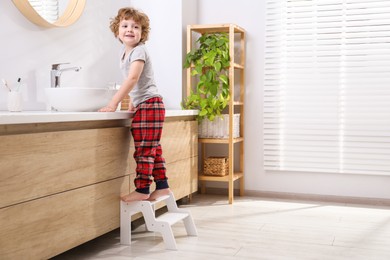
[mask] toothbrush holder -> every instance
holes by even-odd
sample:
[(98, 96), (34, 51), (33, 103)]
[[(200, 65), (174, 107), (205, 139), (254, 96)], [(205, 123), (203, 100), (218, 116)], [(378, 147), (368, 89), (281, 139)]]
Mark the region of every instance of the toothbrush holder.
[(8, 111), (13, 112), (21, 112), (22, 110), (22, 93), (18, 91), (10, 91), (8, 94), (8, 101), (7, 105)]

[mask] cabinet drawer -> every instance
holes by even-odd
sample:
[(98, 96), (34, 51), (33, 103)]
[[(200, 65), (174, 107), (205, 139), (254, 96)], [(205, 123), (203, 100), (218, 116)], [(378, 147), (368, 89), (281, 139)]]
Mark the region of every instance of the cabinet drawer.
[(4, 135), (0, 137), (0, 208), (25, 201), (92, 184), (125, 175), (128, 171), (128, 159), (130, 135), (126, 127), (64, 131), (28, 134)]
[(120, 215), (120, 195), (127, 194), (129, 187), (129, 176), (126, 176), (46, 197), (0, 209), (0, 259), (47, 259), (119, 227)]

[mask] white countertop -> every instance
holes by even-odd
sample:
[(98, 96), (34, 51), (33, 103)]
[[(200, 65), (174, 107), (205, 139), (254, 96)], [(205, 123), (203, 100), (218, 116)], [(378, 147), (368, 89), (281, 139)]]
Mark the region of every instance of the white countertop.
[[(103, 120), (115, 120), (128, 119), (132, 118), (132, 113), (127, 111), (107, 112), (63, 112), (41, 111), (32, 111), (16, 112), (0, 111), (0, 125), (11, 124), (41, 123), (62, 122), (86, 121)], [(166, 110), (166, 117), (189, 116), (194, 116), (198, 114), (198, 110)]]

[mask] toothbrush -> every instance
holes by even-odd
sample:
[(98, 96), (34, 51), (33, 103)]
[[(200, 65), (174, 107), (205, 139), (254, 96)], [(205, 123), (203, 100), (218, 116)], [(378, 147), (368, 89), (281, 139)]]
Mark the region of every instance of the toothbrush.
[(18, 92), (20, 88), (21, 84), (21, 78), (18, 78), (17, 84), (18, 82), (16, 90)]
[(8, 90), (10, 93), (11, 91), (11, 90), (7, 83), (8, 82), (4, 79), (2, 79), (2, 81), (4, 85)]

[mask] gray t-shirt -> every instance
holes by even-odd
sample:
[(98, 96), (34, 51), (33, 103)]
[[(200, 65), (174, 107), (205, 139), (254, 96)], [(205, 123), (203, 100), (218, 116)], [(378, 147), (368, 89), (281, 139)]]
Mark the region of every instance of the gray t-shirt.
[[(130, 66), (133, 61), (140, 60), (144, 61), (144, 67), (142, 72), (138, 81), (130, 93), (130, 96), (132, 100), (133, 106), (136, 107), (141, 103), (151, 98), (156, 97), (161, 97), (158, 91), (154, 78), (154, 74), (150, 57), (147, 51), (145, 44), (140, 44), (136, 46), (124, 60), (121, 59), (120, 65), (123, 76), (126, 78), (128, 77), (129, 71)], [(123, 57), (125, 50), (123, 50), (121, 57)]]

